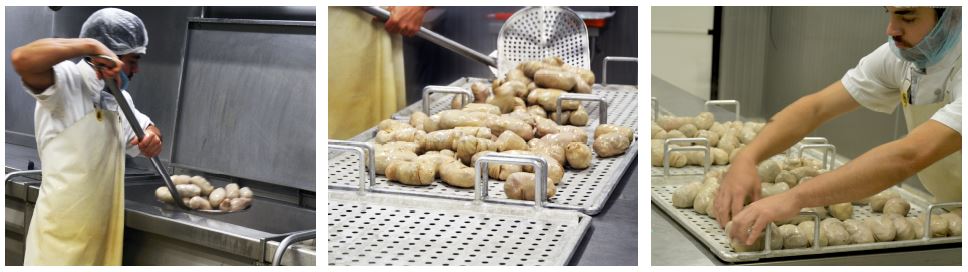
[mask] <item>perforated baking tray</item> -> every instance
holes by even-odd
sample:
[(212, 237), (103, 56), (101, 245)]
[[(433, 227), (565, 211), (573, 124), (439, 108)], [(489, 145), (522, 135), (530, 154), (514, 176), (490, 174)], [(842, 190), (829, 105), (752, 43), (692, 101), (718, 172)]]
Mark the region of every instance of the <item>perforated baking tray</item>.
[[(666, 178), (653, 178), (651, 187), (652, 193), (652, 202), (658, 206), (681, 226), (687, 230), (721, 260), (728, 262), (750, 262), (772, 258), (794, 256), (803, 256), (844, 252), (852, 252), (892, 248), (899, 248), (940, 244), (961, 243), (961, 237), (931, 238), (927, 240), (913, 240), (870, 243), (821, 247), (817, 249), (810, 248), (774, 250), (767, 252), (750, 252), (738, 253), (733, 251), (725, 234), (715, 219), (696, 212), (692, 208), (682, 209), (672, 206), (672, 194), (677, 188), (690, 182), (701, 180), (700, 176), (677, 176)], [(895, 187), (902, 197), (910, 202), (911, 208), (908, 216), (917, 216), (926, 210), (929, 204), (925, 196), (905, 187)], [(854, 205), (853, 218), (860, 220), (878, 215), (871, 212), (869, 206)]]
[[(580, 170), (566, 169), (563, 178), (557, 186), (557, 194), (549, 200), (547, 207), (576, 210), (591, 215), (599, 213), (613, 190), (625, 172), (637, 156), (637, 140), (633, 140), (627, 152), (620, 156), (609, 158), (600, 158), (594, 154), (592, 164), (588, 169)], [(637, 130), (637, 90), (635, 86), (610, 84), (606, 86), (594, 85), (593, 93), (602, 96), (608, 103), (608, 123), (630, 127)], [(473, 190), (450, 186), (439, 180), (428, 186), (416, 186), (406, 185), (395, 182), (388, 182), (385, 176), (378, 176), (376, 184), (371, 190), (378, 192), (456, 199), (473, 199)], [(328, 181), (330, 188), (357, 189), (356, 182), (359, 178), (358, 158), (348, 153), (329, 151)], [(507, 199), (504, 193), (503, 186), (500, 182), (489, 182), (489, 195), (497, 202), (521, 204), (522, 201)], [(599, 116), (598, 103), (582, 102), (589, 114), (589, 123), (586, 127), (589, 135), (593, 135), (594, 129), (598, 124)], [(439, 112), (450, 107), (452, 95), (433, 95), (431, 105), (432, 112)], [(469, 88), (470, 84), (476, 82), (488, 83), (486, 79), (472, 78), (462, 78), (449, 85)], [(422, 110), (419, 101), (396, 114), (396, 118), (404, 119), (413, 112)], [(371, 141), (375, 136), (376, 128), (372, 128), (351, 139), (355, 141)]]
[(499, 265), (503, 266), (526, 265), (566, 265), (573, 254), (589, 226), (591, 217), (574, 211), (559, 210), (471, 201), (407, 196), (381, 193), (360, 194), (331, 188), (328, 192), (328, 265)]
[[(700, 175), (704, 173), (704, 169), (702, 166), (689, 165), (677, 168), (675, 167), (669, 167), (669, 176), (681, 176)], [(819, 150), (804, 150), (804, 156), (810, 158), (820, 160), (823, 158), (823, 152)], [(651, 166), (651, 177), (658, 177), (665, 176), (664, 167), (660, 166)], [(842, 165), (848, 161), (848, 159), (834, 153), (833, 157), (835, 165)], [(674, 115), (662, 106), (661, 105), (658, 109), (658, 113), (662, 115)], [(803, 143), (798, 143), (786, 151), (788, 152), (794, 152), (803, 147)], [(710, 165), (710, 171), (727, 168), (728, 165)], [(782, 154), (771, 157), (771, 159), (780, 160), (784, 158), (785, 154)]]

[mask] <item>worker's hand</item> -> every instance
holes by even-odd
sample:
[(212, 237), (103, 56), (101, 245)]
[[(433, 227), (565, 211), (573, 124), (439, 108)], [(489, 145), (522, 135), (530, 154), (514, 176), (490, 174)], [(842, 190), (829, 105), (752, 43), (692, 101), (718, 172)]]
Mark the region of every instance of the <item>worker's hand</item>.
[(142, 154), (146, 157), (154, 157), (160, 154), (162, 147), (162, 143), (158, 129), (152, 125), (149, 125), (144, 131), (146, 136), (140, 140), (136, 136), (131, 138), (129, 144), (133, 145), (137, 145)]
[(740, 213), (747, 199), (754, 201), (760, 199), (761, 185), (761, 181), (758, 175), (755, 161), (751, 160), (746, 160), (740, 156), (736, 156), (737, 160), (731, 163), (729, 169), (724, 175), (716, 194), (714, 205), (714, 210), (718, 222), (723, 227), (730, 221), (732, 217)]
[(406, 7), (400, 6), (398, 7), (389, 7), (390, 17), (385, 24), (386, 30), (391, 33), (399, 33), (405, 36), (412, 36), (417, 33), (422, 25), (425, 12), (431, 7)]
[(94, 50), (90, 55), (91, 62), (94, 64), (98, 79), (113, 78), (117, 76), (122, 70), (123, 63), (118, 56), (100, 42), (92, 39), (93, 48)]
[(775, 221), (788, 219), (798, 215), (800, 210), (792, 192), (787, 191), (752, 203), (744, 208), (733, 218), (731, 232), (726, 235), (734, 240), (742, 242), (747, 245), (751, 245), (755, 242), (770, 223)]

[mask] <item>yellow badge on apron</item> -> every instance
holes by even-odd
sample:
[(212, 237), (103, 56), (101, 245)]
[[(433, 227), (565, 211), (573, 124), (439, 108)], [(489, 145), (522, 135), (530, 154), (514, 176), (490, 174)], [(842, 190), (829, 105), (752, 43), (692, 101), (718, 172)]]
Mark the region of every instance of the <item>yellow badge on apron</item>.
[[(39, 154), (43, 166), (41, 187), (26, 239), (24, 265), (121, 265), (124, 223), (124, 191), (123, 182), (124, 158), (120, 130), (121, 124), (115, 113), (102, 110), (94, 110), (56, 136), (39, 147)], [(115, 120), (105, 122), (100, 120)]]

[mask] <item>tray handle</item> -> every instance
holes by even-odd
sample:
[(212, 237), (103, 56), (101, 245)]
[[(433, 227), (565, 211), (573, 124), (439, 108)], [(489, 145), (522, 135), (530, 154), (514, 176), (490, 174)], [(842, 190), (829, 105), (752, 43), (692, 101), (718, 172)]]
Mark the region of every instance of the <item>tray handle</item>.
[(602, 69), (602, 85), (607, 85), (607, 66), (608, 62), (612, 61), (621, 62), (637, 62), (638, 59), (635, 57), (629, 57), (611, 56), (607, 56), (603, 58)]
[[(798, 158), (803, 159), (803, 155), (805, 150), (810, 149), (821, 149), (823, 153), (823, 164), (827, 170), (833, 170), (835, 165), (835, 160), (834, 156), (836, 155), (836, 147), (831, 144), (803, 144), (799, 150), (798, 154)], [(828, 158), (828, 151), (831, 154)]]
[(375, 186), (376, 177), (375, 170), (375, 149), (371, 143), (350, 141), (336, 140), (330, 139), (326, 148), (334, 150), (353, 152), (359, 156), (360, 160), (360, 176), (358, 193), (362, 194), (365, 193), (366, 188), (365, 184), (368, 176), (369, 183), (369, 187)]
[(931, 231), (930, 227), (931, 221), (931, 216), (934, 209), (941, 208), (957, 207), (961, 207), (961, 202), (948, 202), (944, 203), (929, 204), (925, 217), (926, 218), (923, 224), (923, 229), (924, 233), (921, 239), (925, 241), (929, 240), (934, 237), (931, 237)]
[(734, 121), (740, 121), (740, 105), (739, 101), (735, 100), (709, 100), (711, 101), (706, 101), (704, 104), (704, 110), (708, 112), (709, 110), (710, 105), (733, 105), (734, 107), (735, 114), (734, 119)]
[(429, 116), (431, 115), (430, 104), (430, 100), (429, 98), (432, 93), (449, 93), (453, 94), (464, 95), (464, 97), (461, 101), (461, 108), (462, 108), (471, 101), (473, 100), (474, 96), (469, 90), (458, 87), (450, 86), (444, 86), (428, 85), (423, 89), (422, 94), (422, 111)]
[(556, 102), (556, 110), (557, 116), (556, 120), (555, 120), (557, 124), (562, 125), (564, 120), (562, 118), (562, 101), (570, 100), (585, 101), (593, 101), (599, 103), (599, 124), (607, 124), (607, 114), (608, 102), (602, 97), (597, 95), (589, 94), (569, 93), (565, 93), (557, 97)]
[(475, 164), (475, 176), (474, 191), (475, 203), (480, 203), (484, 201), (487, 196), (489, 178), (487, 175), (487, 168), (489, 163), (515, 164), (518, 165), (530, 165), (534, 167), (536, 177), (535, 192), (535, 208), (541, 209), (546, 201), (546, 197), (548, 174), (548, 164), (547, 160), (541, 157), (530, 155), (518, 155), (489, 153), (479, 158)]
[[(710, 145), (707, 138), (673, 138), (671, 139), (666, 139), (663, 148), (663, 161), (664, 177), (669, 177), (669, 156), (672, 152), (681, 151), (704, 151), (704, 175), (708, 172), (712, 162)], [(676, 146), (669, 146), (674, 143), (698, 143), (704, 146), (688, 146), (684, 147)]]

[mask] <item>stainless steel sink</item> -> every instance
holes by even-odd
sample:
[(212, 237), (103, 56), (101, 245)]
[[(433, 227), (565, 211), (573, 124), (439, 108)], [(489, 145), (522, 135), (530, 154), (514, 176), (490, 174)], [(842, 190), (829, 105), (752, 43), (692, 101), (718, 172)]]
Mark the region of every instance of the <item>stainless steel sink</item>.
[(206, 218), (232, 224), (275, 235), (281, 235), (298, 231), (315, 229), (315, 211), (301, 208), (273, 200), (256, 196), (251, 207), (247, 211), (225, 214), (217, 214), (186, 212), (156, 200), (153, 192), (159, 187), (164, 185), (159, 179), (156, 183), (130, 183), (125, 186), (126, 203), (135, 202), (156, 208), (159, 214), (171, 215), (177, 218), (177, 213), (184, 213), (199, 217)]
[[(315, 211), (256, 195), (251, 208), (243, 212), (227, 214), (212, 214), (180, 210), (155, 199), (154, 191), (164, 183), (157, 177), (127, 177), (125, 183), (126, 227), (137, 229), (144, 232), (190, 243), (201, 246), (195, 250), (202, 252), (212, 252), (203, 248), (207, 248), (246, 258), (258, 263), (271, 262), (266, 258), (268, 243), (286, 235), (296, 232), (315, 229)], [(147, 249), (141, 251), (130, 251), (126, 250), (125, 254), (153, 254)], [(291, 264), (306, 264), (306, 262), (287, 262)], [(212, 184), (219, 187), (225, 184)]]

